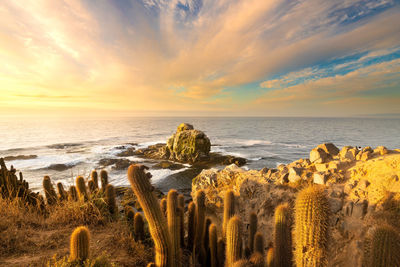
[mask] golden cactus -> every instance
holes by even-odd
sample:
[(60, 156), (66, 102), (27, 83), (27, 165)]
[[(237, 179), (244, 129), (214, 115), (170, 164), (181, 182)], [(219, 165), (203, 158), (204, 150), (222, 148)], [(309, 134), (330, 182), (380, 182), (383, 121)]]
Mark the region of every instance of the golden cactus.
[(136, 213), (134, 217), (134, 229), (135, 237), (136, 241), (143, 241), (145, 236), (144, 231), (144, 221), (143, 217), (140, 213)]
[(276, 267), (288, 267), (292, 266), (292, 257), (293, 257), (292, 253), (291, 230), (291, 220), (290, 216), (291, 212), (288, 203), (277, 206), (275, 210), (274, 240), (274, 263)]
[(241, 221), (238, 216), (235, 216), (230, 219), (226, 228), (226, 266), (229, 267), (233, 266), (234, 263), (242, 258), (242, 237), (241, 232), (242, 230)]
[(84, 178), (82, 176), (78, 176), (76, 179), (76, 186), (78, 193), (80, 199), (88, 200), (88, 196), (87, 192)]
[(100, 188), (104, 191), (108, 183), (108, 174), (106, 170), (102, 170), (100, 171), (101, 187), (103, 188)]
[(196, 202), (196, 223), (195, 240), (194, 245), (195, 255), (198, 255), (199, 257), (200, 262), (203, 263), (202, 261), (206, 258), (204, 245), (205, 221), (205, 197), (206, 199), (205, 193), (202, 189), (196, 192), (195, 200)]
[(109, 183), (106, 187), (105, 194), (105, 201), (108, 207), (111, 214), (114, 215), (118, 213), (118, 208), (116, 202), (115, 191), (114, 187), (110, 184)]
[[(274, 264), (274, 251), (273, 247), (270, 247), (267, 252), (266, 262), (266, 266), (268, 267), (272, 267), (276, 266)], [(290, 264), (289, 266), (291, 266)]]
[(167, 214), (168, 226), (171, 242), (171, 258), (170, 260), (172, 265), (177, 267), (181, 266), (182, 259), (181, 248), (181, 240), (180, 236), (181, 232), (180, 227), (180, 219), (179, 217), (180, 209), (178, 205), (178, 194), (176, 190), (172, 189), (168, 192), (167, 199)]
[(250, 214), (249, 225), (249, 231), (248, 246), (250, 250), (251, 253), (254, 252), (254, 248), (253, 250), (254, 244), (254, 237), (257, 231), (257, 227), (258, 221), (257, 215), (255, 212), (251, 212)]
[(295, 204), (295, 226), (294, 230), (295, 244), (295, 259), (297, 267), (305, 267), (326, 266), (327, 262), (327, 251), (328, 227), (330, 211), (328, 200), (323, 188), (315, 185), (306, 188), (299, 192)]
[(128, 179), (130, 182), (132, 189), (138, 200), (148, 221), (150, 233), (153, 239), (155, 248), (155, 265), (158, 267), (167, 267), (172, 265), (168, 265), (168, 260), (171, 256), (171, 246), (169, 234), (166, 219), (162, 212), (158, 201), (153, 192), (153, 188), (150, 183), (149, 179), (151, 176), (145, 172), (145, 166), (141, 165), (131, 165), (128, 169)]
[(91, 181), (93, 181), (94, 188), (96, 191), (99, 187), (98, 186), (98, 174), (96, 170), (93, 170), (91, 173)]
[(80, 261), (82, 262), (89, 258), (89, 250), (90, 234), (88, 228), (84, 226), (81, 226), (76, 228), (73, 232), (71, 236), (70, 243), (70, 260), (73, 261)]
[(250, 260), (251, 264), (252, 263), (254, 267), (263, 267), (265, 266), (265, 262), (264, 255), (259, 252), (255, 252), (251, 255)]
[(226, 235), (226, 228), (229, 221), (231, 217), (233, 217), (235, 213), (235, 198), (234, 193), (232, 190), (228, 190), (225, 194), (224, 203), (224, 210), (223, 221), (222, 232), (224, 239)]
[(188, 206), (188, 245), (187, 247), (189, 251), (193, 251), (194, 243), (195, 232), (196, 222), (195, 214), (196, 210), (196, 205), (194, 202), (190, 202)]
[(51, 182), (51, 180), (49, 176), (44, 176), (43, 181), (43, 187), (48, 205), (51, 205), (56, 204), (57, 200), (57, 195)]
[(216, 225), (212, 223), (209, 227), (209, 239), (210, 257), (210, 266), (213, 267), (218, 267), (218, 254), (217, 249), (218, 249), (217, 245), (218, 240), (217, 239), (217, 229)]

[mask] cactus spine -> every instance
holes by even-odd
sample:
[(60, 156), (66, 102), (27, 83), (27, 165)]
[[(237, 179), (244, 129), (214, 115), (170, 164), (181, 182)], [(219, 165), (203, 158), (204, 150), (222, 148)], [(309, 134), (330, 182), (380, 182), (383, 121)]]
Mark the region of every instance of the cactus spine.
[(210, 266), (213, 267), (218, 267), (217, 242), (218, 242), (217, 237), (217, 229), (216, 225), (212, 223), (209, 227), (209, 240), (210, 258)]
[(226, 228), (226, 266), (229, 267), (233, 266), (233, 264), (237, 261), (241, 259), (242, 255), (242, 238), (241, 233), (242, 229), (241, 225), (241, 221), (238, 216), (235, 216), (230, 219)]
[(257, 231), (258, 218), (257, 217), (256, 213), (252, 212), (250, 213), (249, 226), (249, 235), (248, 246), (250, 249), (251, 254), (254, 250), (254, 237)]
[(118, 213), (118, 209), (116, 203), (115, 195), (115, 191), (114, 187), (110, 184), (109, 183), (106, 187), (105, 194), (105, 201), (108, 207), (111, 214), (114, 215)]
[(104, 191), (108, 183), (108, 174), (106, 170), (101, 170), (100, 172), (101, 186), (103, 191)]
[(252, 263), (254, 267), (263, 267), (265, 266), (265, 262), (264, 255), (258, 252), (254, 252), (251, 256), (250, 258), (250, 262)]
[(128, 180), (129, 180), (133, 191), (137, 197), (147, 219), (149, 226), (150, 233), (153, 239), (155, 248), (155, 265), (158, 267), (172, 267), (172, 264), (168, 264), (168, 259), (171, 253), (170, 248), (171, 246), (166, 219), (162, 212), (158, 201), (153, 192), (153, 188), (149, 181), (149, 175), (145, 173), (145, 166), (141, 165), (131, 165), (128, 169)]
[(144, 221), (143, 217), (140, 213), (136, 213), (134, 217), (134, 230), (136, 241), (143, 241), (144, 239)]
[(44, 176), (43, 183), (43, 187), (48, 205), (51, 205), (56, 204), (57, 200), (57, 196), (53, 186), (51, 182), (51, 180), (49, 176)]
[(98, 174), (96, 170), (93, 170), (91, 173), (91, 181), (93, 181), (93, 184), (96, 191), (98, 188)]
[(172, 250), (171, 255), (171, 262), (173, 265), (178, 267), (181, 266), (181, 240), (180, 236), (181, 232), (180, 227), (179, 209), (178, 204), (178, 194), (176, 190), (172, 189), (169, 192), (167, 196), (167, 213), (168, 227), (170, 235), (172, 247), (171, 245)]
[(84, 226), (80, 226), (80, 227), (75, 228), (71, 236), (70, 245), (70, 260), (73, 261), (78, 261), (82, 262), (86, 260), (89, 256), (89, 250), (90, 234), (88, 228)]
[(400, 237), (397, 231), (393, 227), (384, 224), (372, 230), (373, 231), (369, 234), (365, 243), (364, 260), (366, 267), (373, 267), (396, 266), (400, 266)]
[(326, 266), (327, 262), (327, 247), (329, 215), (330, 213), (328, 199), (322, 187), (318, 186), (310, 186), (299, 192), (295, 204), (295, 227), (294, 231), (295, 241), (295, 259), (297, 267), (303, 267)]
[(196, 218), (195, 219), (196, 206), (194, 202), (190, 202), (188, 206), (188, 247), (187, 247), (189, 251), (193, 251), (194, 243)]
[(265, 247), (264, 243), (264, 239), (263, 235), (259, 232), (257, 232), (254, 237), (254, 252), (258, 252), (262, 254), (264, 253), (264, 247)]
[(69, 199), (73, 201), (77, 201), (78, 199), (78, 194), (75, 186), (71, 185), (73, 186), (70, 186), (69, 193)]
[(200, 190), (196, 192), (196, 198), (195, 196), (196, 204), (196, 223), (195, 240), (194, 245), (195, 255), (199, 256), (199, 260), (201, 261), (205, 259), (206, 255), (205, 256), (206, 253), (204, 247), (204, 241), (203, 243), (204, 238), (205, 228), (205, 194), (204, 190)]
[(232, 216), (234, 216), (235, 212), (235, 198), (234, 193), (232, 190), (228, 190), (225, 195), (224, 202), (224, 208), (223, 225), (222, 229), (224, 239), (226, 236), (226, 228), (229, 221)]
[(276, 267), (290, 267), (292, 264), (292, 257), (293, 257), (292, 253), (291, 230), (291, 226), (290, 209), (287, 203), (286, 204), (282, 204), (277, 207), (275, 211), (274, 241), (274, 259), (275, 263), (274, 263)]

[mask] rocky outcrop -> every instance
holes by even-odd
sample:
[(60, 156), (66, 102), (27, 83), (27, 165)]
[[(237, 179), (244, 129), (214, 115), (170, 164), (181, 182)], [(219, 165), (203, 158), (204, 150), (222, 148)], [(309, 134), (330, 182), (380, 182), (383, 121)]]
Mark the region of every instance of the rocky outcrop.
[(26, 160), (33, 159), (37, 158), (37, 155), (19, 155), (15, 156), (8, 156), (4, 157), (5, 162), (6, 161), (21, 160)]
[(317, 158), (322, 160), (301, 159), (286, 165), (280, 165), (275, 169), (264, 168), (260, 171), (254, 170), (247, 171), (234, 165), (228, 166), (222, 170), (212, 169), (202, 171), (192, 182), (192, 195), (202, 188), (206, 193), (207, 215), (220, 225), (223, 211), (223, 198), (227, 190), (233, 190), (237, 199), (237, 211), (246, 226), (250, 212), (256, 212), (259, 224), (259, 230), (266, 235), (266, 243), (272, 240), (273, 224), (273, 213), (276, 206), (285, 202), (293, 203), (297, 193), (303, 187), (313, 183), (324, 185), (331, 211), (329, 227), (332, 234), (329, 246), (329, 266), (362, 266), (363, 243), (366, 231), (373, 226), (385, 221), (400, 230), (400, 187), (400, 150), (389, 150), (383, 147), (372, 148), (368, 147), (359, 150), (350, 146), (344, 147), (340, 150), (330, 145), (320, 145), (313, 149), (321, 154)]
[(185, 123), (183, 123), (178, 126), (176, 133), (174, 134), (168, 139), (165, 153), (169, 159), (174, 160), (181, 162), (188, 162), (192, 163), (203, 160), (208, 158), (211, 146), (210, 140), (205, 134), (204, 132), (194, 129), (192, 125)]

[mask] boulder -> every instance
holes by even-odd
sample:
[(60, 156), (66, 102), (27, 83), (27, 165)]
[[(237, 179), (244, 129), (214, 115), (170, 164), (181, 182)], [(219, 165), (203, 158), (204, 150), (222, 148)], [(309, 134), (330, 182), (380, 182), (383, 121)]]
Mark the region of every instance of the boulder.
[(317, 148), (321, 148), (328, 154), (332, 156), (335, 156), (339, 154), (339, 150), (334, 144), (330, 143), (323, 143), (325, 144), (321, 144), (317, 146)]
[(313, 163), (326, 163), (329, 159), (329, 157), (327, 153), (321, 148), (315, 148), (310, 151), (310, 161)]
[(294, 183), (300, 180), (301, 180), (301, 176), (303, 169), (304, 168), (301, 168), (293, 167), (289, 169), (289, 172), (288, 181)]
[(360, 159), (362, 161), (366, 161), (370, 159), (372, 155), (371, 151), (367, 150), (369, 151), (366, 151), (359, 154), (361, 154)]
[(179, 125), (176, 133), (170, 137), (167, 143), (165, 154), (169, 157), (169, 159), (178, 161), (183, 162), (188, 162), (193, 163), (203, 159), (208, 158), (210, 150), (211, 144), (209, 139), (203, 132), (198, 130), (194, 130), (192, 125), (188, 124)]
[(318, 163), (314, 165), (316, 166), (315, 167), (318, 172), (324, 172), (328, 170), (328, 164), (324, 163)]
[(362, 218), (366, 215), (368, 208), (368, 202), (367, 200), (363, 200), (365, 201), (355, 203), (353, 206), (352, 213), (352, 217), (359, 219), (364, 219)]
[(368, 152), (373, 153), (373, 151), (371, 147), (369, 146), (365, 147), (362, 149), (362, 152)]
[(340, 152), (340, 159), (347, 159), (353, 161), (356, 159), (356, 154), (357, 156), (358, 151), (357, 149), (351, 146), (344, 146)]
[(388, 154), (388, 151), (386, 147), (384, 146), (379, 146), (375, 148), (374, 151), (375, 154), (382, 155)]
[(313, 181), (315, 184), (319, 184), (324, 185), (327, 181), (329, 177), (329, 175), (323, 172), (317, 172), (315, 173), (314, 173), (313, 177)]

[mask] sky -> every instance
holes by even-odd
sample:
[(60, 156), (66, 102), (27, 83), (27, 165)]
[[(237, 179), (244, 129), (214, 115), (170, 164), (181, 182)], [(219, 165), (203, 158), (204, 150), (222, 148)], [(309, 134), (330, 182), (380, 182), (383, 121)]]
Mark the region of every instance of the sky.
[(320, 0), (118, 0), (38, 0), (10, 1), (0, 1), (0, 115), (33, 115), (158, 116), (378, 116), (400, 115), (400, 0), (370, 0), (364, 1), (336, 0), (332, 1)]

